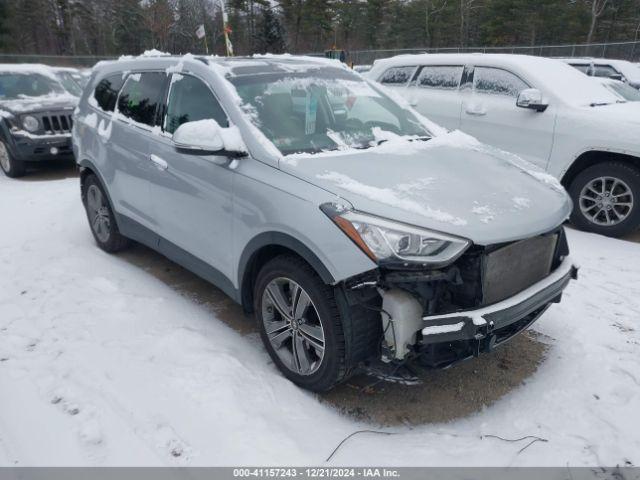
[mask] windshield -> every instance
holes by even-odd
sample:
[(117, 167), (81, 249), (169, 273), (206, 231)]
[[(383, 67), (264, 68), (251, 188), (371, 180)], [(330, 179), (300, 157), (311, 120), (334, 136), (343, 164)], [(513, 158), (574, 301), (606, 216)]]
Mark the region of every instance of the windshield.
[(44, 96), (65, 93), (60, 84), (53, 79), (37, 73), (23, 73), (0, 73), (0, 100), (10, 100)]
[(68, 72), (60, 71), (62, 72), (56, 72), (56, 76), (67, 92), (68, 92), (75, 96), (81, 96), (82, 92), (82, 88), (72, 73)]
[[(616, 104), (620, 98), (605, 87), (566, 63), (553, 59), (538, 57), (529, 57), (514, 55), (513, 63), (518, 62), (519, 66), (523, 67), (523, 77), (528, 83), (544, 92), (548, 92), (566, 104), (576, 107), (588, 107), (600, 105)], [(516, 61), (515, 57), (524, 57)]]
[(405, 110), (389, 98), (374, 89), (358, 76), (341, 69), (327, 68), (316, 69), (300, 73), (275, 73), (241, 76), (229, 78), (239, 93), (252, 120), (284, 155), (301, 152), (316, 153), (325, 150), (352, 148), (369, 148), (397, 135), (419, 138), (431, 137), (429, 133), (414, 115)]
[(623, 82), (617, 82), (613, 83), (608, 83), (606, 86), (616, 93), (620, 95), (624, 99), (628, 101), (640, 101), (640, 91)]

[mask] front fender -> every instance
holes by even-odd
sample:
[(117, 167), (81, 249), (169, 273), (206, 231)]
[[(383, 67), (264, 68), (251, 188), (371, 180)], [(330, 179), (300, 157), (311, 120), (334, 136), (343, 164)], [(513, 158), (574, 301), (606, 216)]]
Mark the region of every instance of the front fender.
[(293, 251), (311, 265), (326, 284), (336, 284), (336, 280), (324, 264), (315, 253), (299, 240), (285, 233), (274, 231), (260, 233), (249, 242), (245, 247), (240, 257), (238, 265), (238, 285), (242, 285), (248, 268), (256, 253), (266, 246), (281, 246)]

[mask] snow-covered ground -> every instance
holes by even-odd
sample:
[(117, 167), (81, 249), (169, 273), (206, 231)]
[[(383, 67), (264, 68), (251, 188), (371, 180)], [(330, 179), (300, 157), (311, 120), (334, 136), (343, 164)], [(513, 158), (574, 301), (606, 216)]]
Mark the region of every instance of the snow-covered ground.
[[(155, 465), (322, 464), (342, 438), (359, 429), (372, 428), (340, 414), (314, 395), (294, 387), (276, 371), (255, 335), (241, 335), (203, 308), (121, 257), (107, 255), (94, 246), (79, 199), (77, 179), (12, 181), (0, 176), (0, 465)], [(535, 326), (551, 346), (536, 374), (496, 403), (467, 418), (443, 424), (388, 428), (396, 435), (360, 434), (350, 439), (331, 460), (330, 464), (376, 465), (640, 465), (640, 244), (570, 231), (572, 254), (581, 265), (580, 279), (569, 287), (561, 305), (554, 305)], [(513, 439), (529, 435), (545, 438), (521, 451), (528, 441), (506, 442), (483, 434)]]

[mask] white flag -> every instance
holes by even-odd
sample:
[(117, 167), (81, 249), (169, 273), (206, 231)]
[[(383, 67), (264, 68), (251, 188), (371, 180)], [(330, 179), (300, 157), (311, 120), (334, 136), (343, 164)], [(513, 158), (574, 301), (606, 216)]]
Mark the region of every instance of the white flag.
[(201, 24), (197, 29), (195, 33), (199, 40), (206, 36), (204, 24)]

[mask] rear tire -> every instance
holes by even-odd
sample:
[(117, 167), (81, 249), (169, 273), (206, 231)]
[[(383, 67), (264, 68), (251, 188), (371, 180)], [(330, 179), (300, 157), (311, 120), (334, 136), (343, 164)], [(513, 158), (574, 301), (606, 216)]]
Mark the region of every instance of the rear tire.
[(571, 183), (569, 190), (574, 206), (570, 222), (579, 229), (612, 237), (620, 237), (631, 233), (640, 226), (640, 169), (626, 163), (614, 161), (607, 161), (592, 166), (579, 173)]
[(129, 246), (130, 240), (120, 234), (111, 206), (105, 191), (96, 175), (90, 174), (84, 179), (82, 197), (90, 227), (95, 240), (99, 247), (103, 250), (109, 253), (114, 253), (122, 250)]
[(4, 142), (0, 141), (0, 167), (6, 176), (12, 178), (16, 178), (24, 176), (26, 172), (26, 164), (22, 161), (14, 158), (6, 146)]
[(262, 340), (272, 360), (287, 378), (303, 388), (318, 392), (327, 391), (345, 379), (352, 368), (347, 359), (344, 330), (345, 319), (340, 315), (332, 287), (324, 283), (313, 269), (299, 257), (286, 254), (271, 259), (258, 273), (254, 291), (254, 309), (259, 325)]

